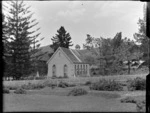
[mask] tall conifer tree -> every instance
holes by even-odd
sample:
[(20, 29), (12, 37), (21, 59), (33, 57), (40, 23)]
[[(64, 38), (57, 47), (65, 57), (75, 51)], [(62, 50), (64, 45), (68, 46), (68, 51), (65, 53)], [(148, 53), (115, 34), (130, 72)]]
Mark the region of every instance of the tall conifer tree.
[(13, 1), (7, 2), (7, 5), (9, 5), (9, 8), (6, 16), (9, 28), (8, 30), (10, 43), (10, 47), (12, 60), (12, 75), (15, 79), (19, 79), (21, 77), (29, 74), (30, 73), (31, 63), (31, 51), (35, 50), (37, 45), (37, 47), (39, 47), (39, 43), (38, 45), (39, 40), (37, 40), (37, 39), (40, 34), (36, 32), (41, 28), (38, 28), (34, 30), (33, 29), (37, 24), (38, 26), (38, 22), (36, 22), (36, 19), (31, 19), (33, 14), (29, 9), (31, 7), (26, 6), (23, 1), (20, 1), (16, 0), (18, 1)]

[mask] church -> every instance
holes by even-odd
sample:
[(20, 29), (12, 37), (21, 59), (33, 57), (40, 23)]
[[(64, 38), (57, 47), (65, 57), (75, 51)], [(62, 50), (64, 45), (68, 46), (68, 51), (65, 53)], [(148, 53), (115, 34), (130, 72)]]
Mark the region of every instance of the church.
[(48, 68), (48, 73), (47, 77), (66, 77), (70, 78), (73, 77), (90, 76), (89, 68), (90, 68), (89, 64), (85, 61), (84, 57), (85, 57), (84, 53), (80, 52), (82, 51), (70, 49), (62, 47), (59, 47), (47, 62)]

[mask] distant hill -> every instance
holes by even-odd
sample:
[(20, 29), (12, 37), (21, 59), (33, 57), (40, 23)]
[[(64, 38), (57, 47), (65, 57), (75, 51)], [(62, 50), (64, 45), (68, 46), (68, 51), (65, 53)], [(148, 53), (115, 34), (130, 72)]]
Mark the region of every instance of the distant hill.
[(33, 55), (32, 56), (32, 57), (35, 56), (33, 57), (38, 56), (38, 60), (44, 61), (48, 61), (49, 57), (50, 59), (50, 54), (52, 54), (54, 52), (52, 48), (51, 49), (50, 45), (46, 45), (48, 46), (43, 46), (39, 48), (38, 52), (37, 52)]
[[(49, 57), (50, 59), (50, 54), (51, 54), (55, 51), (49, 46), (51, 45), (46, 45), (48, 46), (44, 46), (40, 47), (38, 52), (33, 55), (35, 56), (39, 56), (39, 58), (38, 59), (42, 61), (48, 61)], [(83, 50), (77, 50), (78, 52), (84, 54), (84, 56), (94, 56), (96, 55), (92, 52), (86, 49), (81, 49)], [(98, 52), (98, 49), (97, 48), (93, 49), (97, 52)], [(76, 49), (71, 49), (74, 50)]]

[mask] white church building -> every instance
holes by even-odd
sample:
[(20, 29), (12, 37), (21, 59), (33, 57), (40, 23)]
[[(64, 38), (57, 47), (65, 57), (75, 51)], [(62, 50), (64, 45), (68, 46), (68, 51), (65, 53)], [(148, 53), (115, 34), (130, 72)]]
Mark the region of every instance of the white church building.
[(47, 77), (69, 77), (67, 78), (73, 77), (86, 76), (90, 76), (89, 68), (90, 68), (89, 64), (84, 60), (84, 54), (78, 50), (69, 49), (67, 48), (59, 47), (47, 62), (48, 66), (48, 73)]

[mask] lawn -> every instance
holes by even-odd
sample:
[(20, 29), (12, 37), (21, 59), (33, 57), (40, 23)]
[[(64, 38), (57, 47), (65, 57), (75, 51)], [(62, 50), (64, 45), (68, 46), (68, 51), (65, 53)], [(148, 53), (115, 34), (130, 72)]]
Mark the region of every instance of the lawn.
[[(63, 81), (66, 81), (72, 83), (79, 84), (75, 87), (79, 87), (84, 89), (88, 91), (88, 95), (76, 96), (67, 96), (67, 95), (74, 87), (61, 88), (59, 87), (54, 88), (54, 89), (50, 87), (46, 87), (42, 89), (38, 90), (27, 90), (27, 94), (17, 94), (13, 93), (13, 90), (11, 90), (10, 94), (2, 94), (4, 95), (3, 106), (5, 112), (10, 111), (61, 111), (99, 111), (104, 112), (102, 111), (111, 112), (135, 112), (137, 111), (136, 106), (136, 104), (132, 103), (121, 103), (120, 100), (121, 99), (129, 96), (134, 98), (138, 100), (138, 99), (145, 100), (145, 91), (126, 91), (128, 90), (120, 91), (100, 91), (90, 90), (88, 86), (82, 85), (83, 84), (87, 81), (93, 81), (91, 82), (98, 80), (99, 78), (112, 79), (118, 80), (120, 81), (124, 81), (130, 78), (140, 77), (144, 78), (147, 76), (143, 75), (119, 75), (121, 76), (116, 76), (96, 77), (74, 78), (72, 79), (63, 79)], [(33, 83), (41, 83), (48, 82), (52, 81), (57, 83), (58, 79), (46, 79), (48, 80), (43, 80), (23, 81), (7, 81), (3, 82), (4, 86), (19, 86), (23, 84), (27, 84), (28, 82)]]
[(111, 92), (100, 92), (92, 91), (88, 94), (83, 96), (67, 96), (67, 92), (72, 89), (70, 88), (58, 88), (52, 89), (48, 87), (45, 88), (40, 90), (28, 91), (27, 94), (4, 94), (4, 111), (109, 111), (107, 112), (112, 111), (136, 111), (136, 105), (134, 104), (128, 103), (121, 103), (119, 98), (121, 98), (121, 96), (119, 93)]

